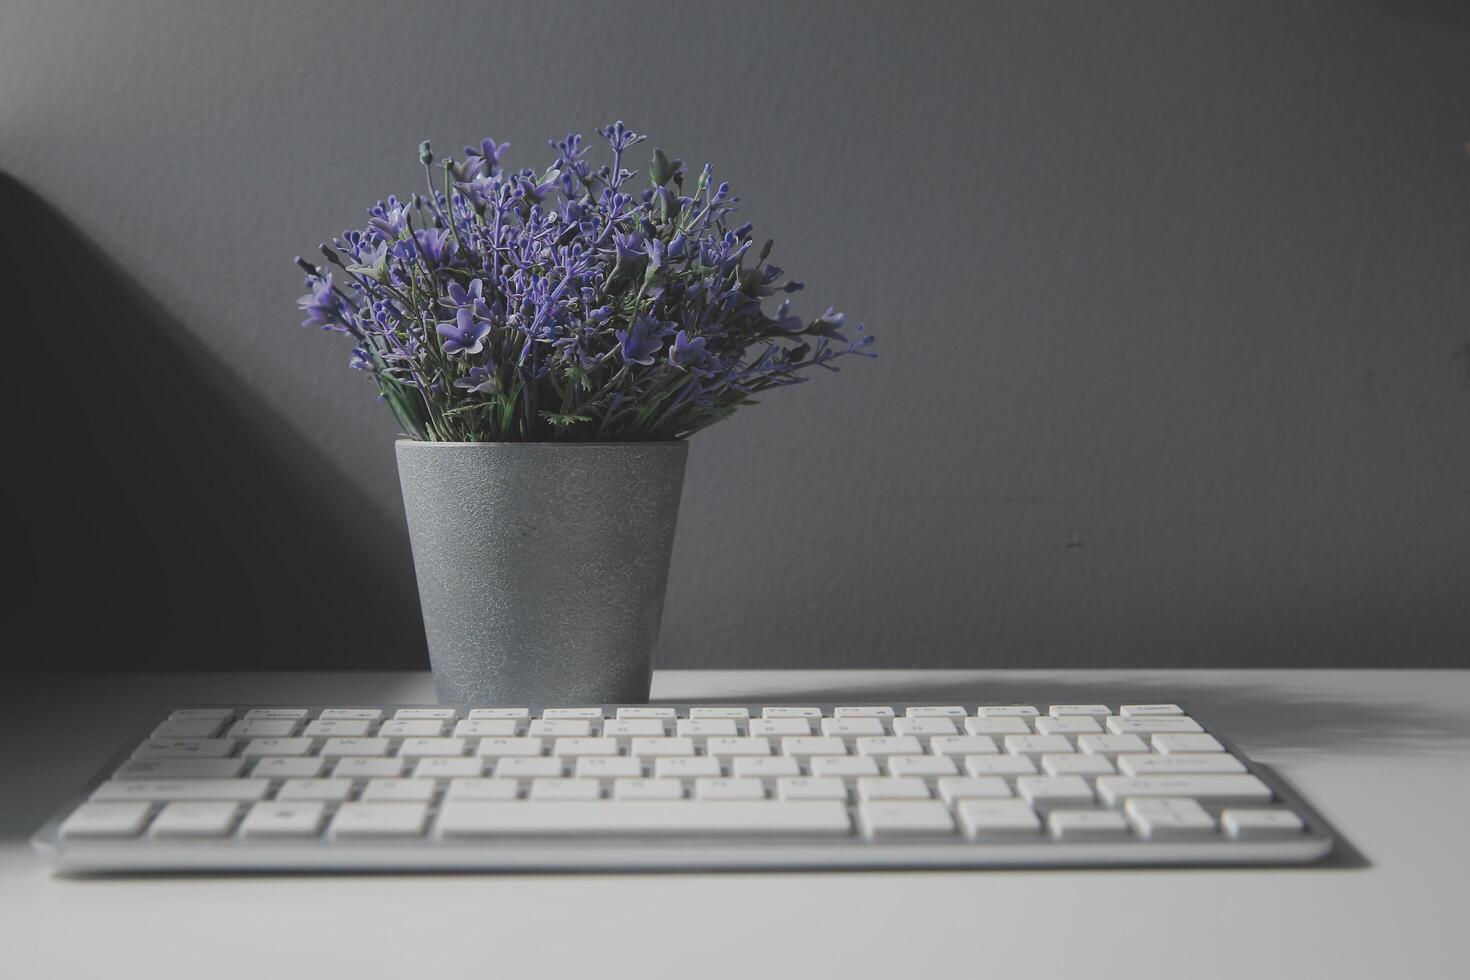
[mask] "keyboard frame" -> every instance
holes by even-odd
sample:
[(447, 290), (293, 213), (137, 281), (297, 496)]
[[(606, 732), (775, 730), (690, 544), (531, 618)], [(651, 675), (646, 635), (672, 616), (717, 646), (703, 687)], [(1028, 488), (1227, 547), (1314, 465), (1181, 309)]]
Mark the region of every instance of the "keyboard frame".
[[(870, 841), (855, 833), (848, 837), (795, 836), (725, 837), (615, 835), (579, 838), (439, 839), (432, 828), (439, 803), (431, 804), (430, 828), (421, 838), (339, 842), (322, 835), (312, 839), (267, 841), (241, 839), (155, 840), (148, 836), (118, 840), (60, 840), (60, 822), (115, 772), (171, 713), (180, 708), (230, 708), (242, 712), (258, 708), (380, 708), (388, 718), (396, 709), (455, 707), (461, 719), (470, 708), (496, 705), (271, 703), (174, 705), (159, 710), (89, 782), (31, 837), (32, 848), (60, 875), (124, 873), (457, 871), (472, 872), (588, 871), (839, 870), (1286, 865), (1310, 864), (1327, 857), (1336, 847), (1336, 834), (1326, 820), (1281, 776), (1250, 758), (1226, 735), (1182, 701), (1174, 701), (1278, 796), (1279, 802), (1303, 819), (1305, 832), (1289, 837), (1238, 841), (1221, 835), (1203, 840), (1152, 841), (1134, 837), (1122, 840), (1060, 841), (1047, 837), (973, 841), (960, 834), (944, 839)], [(848, 701), (708, 701), (601, 705), (604, 715), (611, 718), (619, 707), (673, 707), (683, 716), (690, 707), (745, 707), (755, 719), (763, 707), (789, 705), (820, 708), (825, 716), (835, 707), (865, 703)], [(907, 708), (936, 702), (880, 702), (901, 717)], [(546, 706), (519, 705), (536, 717)]]

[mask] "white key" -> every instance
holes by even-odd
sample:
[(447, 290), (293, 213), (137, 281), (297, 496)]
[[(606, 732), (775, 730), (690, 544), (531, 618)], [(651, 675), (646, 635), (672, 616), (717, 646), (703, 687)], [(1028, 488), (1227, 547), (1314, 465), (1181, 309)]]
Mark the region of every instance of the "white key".
[(932, 795), (925, 780), (915, 777), (880, 777), (859, 777), (856, 787), (858, 798), (862, 800), (927, 799)]
[(330, 833), (333, 838), (378, 837), (417, 837), (423, 834), (428, 814), (427, 806), (422, 803), (408, 802), (348, 802), (339, 808), (332, 822)]
[(1077, 747), (1082, 753), (1110, 756), (1125, 753), (1146, 753), (1149, 747), (1138, 735), (1077, 735)]
[(301, 737), (292, 737), (280, 738), (268, 737), (254, 739), (247, 743), (242, 753), (245, 758), (272, 756), (305, 756), (311, 753), (313, 739)]
[(418, 760), (413, 770), (413, 777), (420, 779), (438, 779), (478, 777), (483, 774), (485, 764), (480, 758), (468, 757), (429, 757)]
[(442, 719), (396, 719), (383, 722), (379, 729), (379, 736), (387, 738), (405, 738), (438, 737), (442, 735), (446, 726), (446, 721)]
[(466, 738), (497, 737), (515, 737), (518, 733), (522, 722), (515, 719), (465, 719), (457, 722), (453, 733), (455, 737)]
[(244, 720), (233, 724), (228, 733), (228, 737), (239, 739), (262, 738), (282, 738), (292, 736), (300, 725), (296, 720)]
[(1232, 808), (1222, 811), (1221, 824), (1227, 835), (1236, 839), (1256, 839), (1300, 835), (1305, 829), (1303, 822), (1294, 812), (1284, 809), (1244, 809)]
[(544, 746), (542, 739), (531, 737), (506, 737), (502, 738), (486, 738), (481, 740), (476, 750), (477, 755), (484, 758), (522, 757), (536, 757), (542, 755)]
[(670, 707), (639, 707), (621, 707), (617, 709), (616, 716), (617, 720), (649, 720), (674, 721), (677, 717), (675, 709)]
[(1035, 707), (1030, 705), (1012, 705), (990, 706), (983, 705), (977, 707), (975, 715), (978, 718), (999, 718), (1006, 717), (1035, 718), (1040, 714)]
[(402, 775), (407, 761), (396, 757), (372, 757), (350, 756), (341, 758), (333, 767), (332, 776), (339, 778), (359, 779), (378, 778), (394, 778)]
[(979, 777), (953, 776), (938, 779), (936, 785), (940, 798), (952, 805), (960, 800), (974, 799), (1011, 798), (1013, 794), (1006, 780), (998, 777)]
[(699, 739), (705, 739), (712, 736), (733, 737), (740, 735), (735, 719), (718, 718), (716, 719), (679, 719), (676, 724), (675, 736)]
[(876, 800), (860, 803), (857, 808), (858, 824), (863, 835), (870, 839), (923, 836), (948, 836), (954, 834), (954, 821), (944, 803), (936, 800)]
[(1096, 781), (1098, 794), (1109, 804), (1132, 797), (1151, 796), (1185, 797), (1198, 799), (1256, 801), (1265, 802), (1271, 799), (1271, 790), (1257, 776), (1246, 774), (1212, 775), (1186, 776), (1099, 776)]
[(259, 759), (252, 768), (251, 775), (257, 778), (283, 779), (296, 778), (315, 778), (320, 776), (326, 765), (326, 760), (319, 757), (291, 757), (270, 756)]
[(379, 778), (368, 780), (361, 795), (361, 800), (369, 802), (427, 802), (433, 798), (436, 785), (432, 779), (409, 778)]
[(578, 758), (575, 767), (575, 777), (582, 778), (612, 779), (617, 778), (638, 778), (643, 776), (643, 764), (639, 759), (625, 756), (585, 756)]
[(1225, 752), (1224, 747), (1213, 735), (1201, 733), (1154, 734), (1151, 739), (1152, 746), (1156, 752), (1164, 754), (1187, 753), (1216, 753)]
[(326, 758), (353, 756), (385, 756), (390, 748), (389, 739), (381, 737), (371, 737), (367, 738), (328, 738), (321, 748), (320, 755)]
[(764, 757), (737, 757), (732, 760), (732, 776), (739, 778), (762, 778), (795, 777), (802, 775), (799, 764), (795, 758), (778, 756), (766, 756)]
[(148, 802), (90, 802), (80, 805), (68, 816), (59, 829), (59, 836), (65, 840), (88, 838), (125, 837), (135, 837), (140, 834), (147, 823), (150, 809)]
[(601, 797), (600, 783), (595, 780), (559, 778), (539, 778), (531, 780), (528, 798), (536, 801), (557, 800), (572, 801), (595, 800)]
[(811, 723), (809, 719), (802, 718), (753, 719), (749, 724), (749, 735), (754, 736), (777, 737), (786, 736), (807, 736), (811, 734)]
[(625, 740), (637, 737), (662, 737), (666, 732), (666, 723), (664, 719), (647, 718), (616, 719), (606, 722), (603, 727), (603, 736)]
[(809, 759), (809, 769), (813, 777), (844, 777), (848, 778), (870, 776), (877, 777), (880, 773), (878, 760), (874, 758), (850, 756), (814, 756)]
[(711, 737), (706, 742), (706, 754), (713, 757), (762, 756), (771, 754), (771, 746), (769, 740), (763, 737)]
[(955, 736), (957, 732), (954, 721), (947, 717), (905, 717), (893, 721), (893, 733), (897, 736), (929, 737), (934, 736)]
[(246, 764), (244, 759), (206, 759), (198, 758), (166, 759), (133, 759), (123, 763), (113, 775), (112, 779), (130, 779), (134, 778), (155, 779), (219, 778), (231, 778), (241, 775)]
[(637, 737), (632, 739), (629, 754), (641, 758), (652, 758), (674, 756), (694, 756), (694, 743), (692, 739), (675, 737)]
[(381, 720), (383, 713), (381, 709), (365, 708), (328, 708), (321, 711), (317, 720), (329, 721), (348, 720), (375, 722)]
[(968, 713), (964, 707), (956, 705), (949, 706), (922, 706), (910, 707), (905, 710), (905, 717), (910, 718), (954, 718), (963, 719)]
[(239, 813), (239, 806), (232, 802), (173, 802), (165, 805), (151, 825), (150, 834), (156, 838), (203, 838), (228, 836), (233, 830)]
[(924, 753), (922, 743), (914, 736), (869, 736), (855, 739), (855, 750), (858, 755), (873, 757), (881, 757), (889, 755), (919, 755)]
[(954, 759), (949, 757), (928, 755), (920, 756), (886, 756), (884, 767), (889, 775), (896, 777), (930, 777), (953, 776), (958, 774), (958, 768)]
[(1014, 837), (1019, 836), (1035, 836), (1040, 832), (1041, 826), (1039, 817), (1025, 801), (1010, 799), (998, 800), (976, 799), (965, 799), (958, 802), (955, 807), (959, 823), (964, 833), (970, 838), (994, 836)]
[(1141, 776), (1169, 774), (1242, 773), (1246, 771), (1245, 766), (1233, 756), (1222, 753), (1176, 753), (1171, 755), (1149, 754), (1124, 754), (1117, 757), (1118, 770), (1128, 776)]
[(779, 798), (785, 800), (824, 799), (843, 801), (847, 799), (847, 790), (843, 779), (832, 777), (801, 777), (784, 777), (776, 779), (776, 793)]
[(660, 757), (654, 759), (653, 773), (656, 778), (669, 779), (717, 778), (724, 775), (719, 760), (709, 757), (689, 757)]
[(1074, 745), (1063, 735), (1007, 735), (1004, 740), (1007, 752), (1014, 755), (1038, 756), (1049, 753), (1060, 754), (1075, 752)]
[(964, 735), (938, 736), (932, 738), (929, 743), (930, 752), (936, 755), (950, 755), (961, 756), (979, 754), (995, 754), (998, 750), (995, 742), (990, 736)]
[(1070, 705), (1053, 705), (1049, 707), (1048, 713), (1051, 718), (1077, 717), (1105, 717), (1111, 715), (1112, 711), (1107, 705), (1099, 704), (1072, 704)]
[(704, 777), (695, 780), (693, 786), (695, 799), (702, 801), (750, 800), (765, 800), (765, 786), (760, 779)]
[(1060, 718), (1041, 717), (1035, 720), (1036, 732), (1045, 735), (1070, 735), (1102, 733), (1102, 729), (1098, 722), (1095, 718), (1087, 716), (1068, 716)]
[(547, 720), (557, 720), (576, 719), (592, 721), (602, 721), (604, 717), (603, 711), (599, 708), (593, 707), (583, 708), (548, 708), (543, 711), (541, 717)]
[(991, 736), (1017, 734), (1028, 734), (1031, 730), (1025, 718), (1012, 717), (979, 718), (967, 717), (962, 724), (966, 734), (974, 736)]
[(821, 709), (814, 707), (784, 706), (770, 706), (762, 708), (762, 719), (782, 719), (801, 718), (811, 720), (819, 720), (822, 716)]
[(1113, 839), (1129, 836), (1129, 823), (1122, 815), (1113, 811), (1095, 810), (1059, 810), (1050, 813), (1047, 819), (1048, 828), (1054, 837), (1061, 840)]
[(739, 707), (695, 707), (689, 709), (688, 718), (694, 720), (725, 719), (744, 721), (749, 721), (749, 712), (747, 708)]
[(846, 744), (841, 738), (822, 736), (803, 737), (799, 736), (788, 736), (781, 739), (781, 754), (801, 759), (816, 756), (845, 756), (847, 752)]
[(204, 718), (202, 719), (170, 719), (157, 726), (152, 733), (152, 737), (158, 739), (185, 738), (209, 738), (218, 734), (224, 725), (223, 719)]
[(1184, 713), (1182, 708), (1176, 704), (1145, 704), (1141, 705), (1122, 705), (1119, 709), (1119, 716), (1126, 718), (1149, 716), (1176, 716)]
[(325, 814), (325, 804), (318, 802), (279, 802), (270, 801), (255, 803), (241, 824), (240, 834), (247, 838), (313, 837), (318, 836)]
[(466, 747), (466, 739), (455, 737), (416, 737), (404, 739), (400, 745), (398, 755), (404, 758), (415, 758), (429, 756), (464, 756)]
[(1084, 778), (1077, 776), (1019, 776), (1016, 780), (1016, 788), (1019, 795), (1029, 803), (1068, 804), (1093, 803), (1094, 798), (1093, 789)]
[(518, 795), (519, 780), (509, 779), (477, 778), (455, 778), (450, 781), (445, 797), (446, 801), (460, 800), (503, 801), (515, 800)]
[(886, 734), (887, 730), (883, 719), (874, 717), (860, 718), (825, 718), (821, 720), (820, 727), (823, 736), (851, 739), (861, 736), (881, 736)]
[(1147, 839), (1162, 839), (1212, 836), (1215, 832), (1215, 820), (1195, 800), (1174, 798), (1133, 798), (1125, 802), (1124, 813), (1140, 837)]
[(1112, 774), (1116, 771), (1113, 764), (1107, 756), (1073, 753), (1071, 754), (1044, 754), (1041, 758), (1041, 769), (1045, 774), (1055, 776), (1073, 775), (1078, 776), (1091, 776)]
[(355, 719), (319, 719), (309, 722), (302, 734), (308, 737), (361, 737), (369, 735), (373, 723), (367, 720)]
[(147, 801), (151, 802), (184, 801), (238, 801), (247, 802), (262, 799), (269, 789), (269, 781), (265, 779), (244, 778), (240, 779), (132, 780), (104, 782), (93, 791), (90, 798), (95, 801)]
[(340, 802), (349, 798), (352, 788), (352, 781), (344, 778), (294, 778), (286, 780), (276, 792), (275, 799), (281, 801), (316, 800), (327, 802)]
[(1009, 776), (1034, 774), (1038, 771), (1031, 757), (1002, 755), (969, 755), (964, 757), (963, 765), (966, 773), (972, 776)]
[(564, 763), (559, 759), (552, 757), (520, 757), (513, 756), (499, 758), (494, 767), (494, 777), (503, 779), (559, 777), (564, 776)]
[(154, 739), (138, 747), (133, 754), (133, 758), (221, 758), (231, 755), (237, 743), (231, 739)]
[(244, 716), (245, 721), (303, 721), (309, 714), (308, 709), (302, 708), (260, 708), (248, 710)]
[(894, 710), (888, 706), (843, 706), (845, 707), (834, 707), (832, 717), (838, 719), (876, 718), (890, 720), (894, 718)]
[(400, 708), (395, 712), (394, 720), (445, 720), (454, 719), (457, 713), (454, 708), (444, 707), (437, 708)]
[(677, 779), (633, 778), (614, 780), (612, 784), (612, 797), (616, 800), (678, 800), (684, 798), (684, 787), (682, 781)]
[(1106, 719), (1106, 726), (1108, 731), (1115, 734), (1189, 733), (1197, 733), (1202, 731), (1201, 726), (1193, 719), (1183, 716), (1144, 716), (1129, 718), (1113, 716)]
[(467, 716), (468, 720), (498, 720), (502, 719), (525, 720), (529, 718), (529, 710), (525, 708), (501, 707), (503, 708), (479, 708), (470, 710)]
[(181, 721), (210, 719), (223, 723), (234, 716), (234, 708), (222, 707), (224, 708), (186, 708), (173, 711), (168, 720)]
[(810, 834), (832, 836), (852, 833), (846, 805), (836, 800), (759, 801), (629, 800), (550, 802), (519, 801), (510, 803), (450, 802), (441, 807), (438, 829), (445, 837), (510, 835), (515, 836), (595, 836), (625, 833), (644, 835), (686, 834), (705, 835)]

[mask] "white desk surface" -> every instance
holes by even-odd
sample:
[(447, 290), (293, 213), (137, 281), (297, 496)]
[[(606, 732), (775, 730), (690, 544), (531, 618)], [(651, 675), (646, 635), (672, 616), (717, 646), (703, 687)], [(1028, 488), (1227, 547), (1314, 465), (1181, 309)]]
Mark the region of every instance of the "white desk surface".
[(1470, 671), (1062, 671), (660, 672), (654, 699), (1092, 702), (1187, 700), (1257, 759), (1274, 767), (1322, 811), (1353, 848), (1318, 867), (1281, 869), (534, 875), (250, 876), (87, 880), (52, 878), (30, 852), (25, 839), (162, 705), (190, 702), (431, 702), (433, 689), (426, 673), (0, 676), (0, 976), (30, 979), (58, 977), (409, 977), (448, 970), (473, 976), (916, 977), (978, 977), (1010, 972), (1049, 976), (1309, 977), (1466, 976), (1465, 919), (1470, 883)]

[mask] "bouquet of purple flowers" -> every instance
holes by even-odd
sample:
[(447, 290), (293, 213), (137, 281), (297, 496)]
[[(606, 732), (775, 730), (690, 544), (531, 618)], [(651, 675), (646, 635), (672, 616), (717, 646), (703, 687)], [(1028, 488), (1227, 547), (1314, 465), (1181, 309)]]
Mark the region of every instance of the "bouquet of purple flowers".
[(419, 146), (429, 191), (402, 201), (392, 196), (370, 209), (368, 227), (345, 232), (322, 250), (333, 271), (296, 259), (306, 273), (305, 324), (346, 334), (355, 341), (351, 365), (370, 374), (405, 431), (416, 439), (440, 441), (639, 441), (681, 439), (729, 415), (760, 391), (803, 381), (812, 367), (836, 370), (835, 359), (850, 354), (873, 356), (861, 324), (848, 337), (842, 315), (830, 309), (808, 322), (791, 313), (789, 297), (768, 315), (764, 300), (803, 288), (767, 261), (772, 242), (755, 250), (750, 223), (729, 227), (738, 201), (706, 164), (687, 194), (685, 164), (654, 150), (646, 189), (636, 190), (623, 163), (631, 147), (645, 140), (619, 122), (598, 131), (611, 147), (611, 162), (594, 168), (579, 134), (549, 142), (557, 156), (545, 171), (506, 171), (501, 160), (508, 146), (488, 139), (436, 168), (428, 142)]

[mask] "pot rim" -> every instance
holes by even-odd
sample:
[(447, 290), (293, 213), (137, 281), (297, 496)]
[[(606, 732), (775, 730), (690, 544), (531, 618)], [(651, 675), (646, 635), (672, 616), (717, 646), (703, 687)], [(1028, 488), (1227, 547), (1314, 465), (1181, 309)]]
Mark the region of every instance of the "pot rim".
[(407, 438), (397, 438), (394, 446), (461, 448), (466, 447), (509, 447), (566, 450), (579, 450), (626, 447), (661, 448), (687, 448), (689, 440), (631, 441), (557, 442), (551, 441), (479, 441), (473, 442), (422, 440)]

